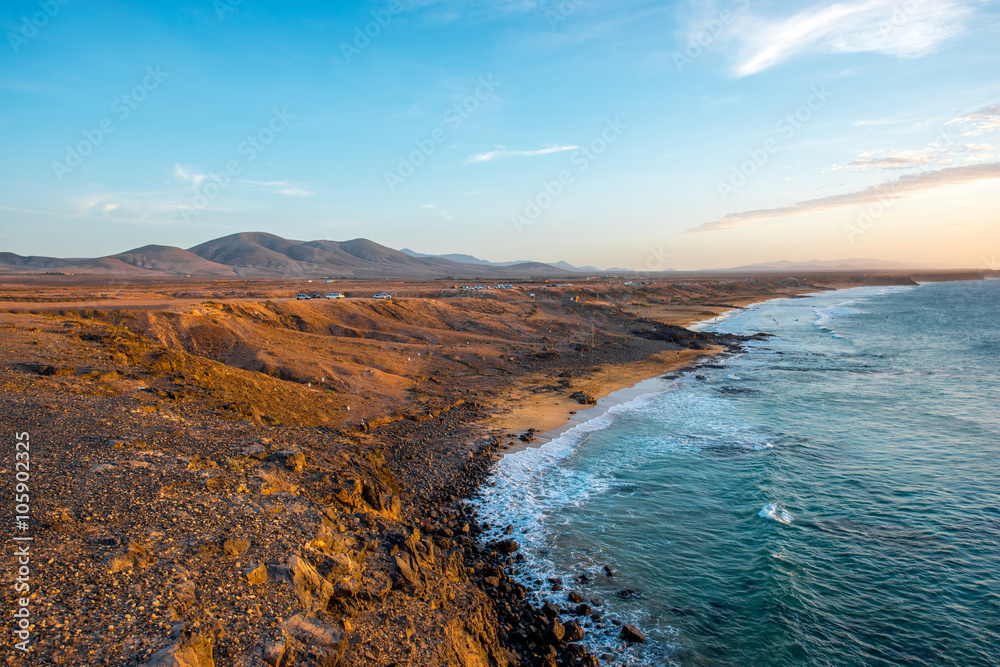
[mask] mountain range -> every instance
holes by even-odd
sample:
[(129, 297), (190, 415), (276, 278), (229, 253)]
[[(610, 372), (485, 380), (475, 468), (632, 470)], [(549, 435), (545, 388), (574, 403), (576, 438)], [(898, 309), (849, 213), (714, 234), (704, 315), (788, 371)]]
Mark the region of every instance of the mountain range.
[(365, 239), (340, 242), (326, 240), (298, 241), (263, 232), (244, 232), (212, 240), (187, 249), (172, 246), (150, 245), (98, 258), (57, 258), (0, 253), (0, 273), (43, 273), (47, 272), (124, 275), (129, 276), (256, 277), (313, 277), (352, 278), (375, 277), (385, 278), (496, 277), (562, 276), (581, 270), (564, 263), (560, 266), (528, 261), (505, 264), (493, 264), (468, 256), (471, 261), (460, 261), (438, 256), (407, 254)]
[[(243, 232), (215, 239), (187, 249), (172, 246), (150, 245), (99, 258), (61, 258), (0, 253), (0, 273), (47, 273), (110, 274), (125, 276), (255, 277), (400, 278), (498, 278), (550, 277), (602, 273), (633, 273), (628, 269), (612, 268), (602, 270), (592, 266), (575, 266), (565, 262), (545, 263), (534, 261), (492, 262), (464, 254), (429, 255), (407, 249), (395, 250), (363, 238), (340, 242), (327, 240), (298, 241), (263, 232)], [(829, 261), (814, 260), (803, 262), (779, 261), (716, 270), (739, 272), (903, 270), (945, 268), (867, 259), (850, 259)]]

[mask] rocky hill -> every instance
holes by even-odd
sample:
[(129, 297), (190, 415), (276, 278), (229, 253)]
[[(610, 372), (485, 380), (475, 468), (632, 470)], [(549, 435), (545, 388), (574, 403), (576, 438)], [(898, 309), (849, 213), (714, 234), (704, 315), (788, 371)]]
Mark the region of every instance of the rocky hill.
[(340, 242), (328, 240), (299, 241), (261, 232), (243, 232), (208, 241), (188, 249), (159, 245), (149, 245), (104, 257), (88, 259), (67, 259), (0, 253), (0, 273), (44, 273), (109, 274), (125, 276), (255, 277), (404, 278), (471, 278), (500, 279), (505, 277), (558, 276), (571, 275), (566, 269), (538, 262), (526, 262), (503, 266), (461, 262), (439, 257), (415, 257), (363, 238)]

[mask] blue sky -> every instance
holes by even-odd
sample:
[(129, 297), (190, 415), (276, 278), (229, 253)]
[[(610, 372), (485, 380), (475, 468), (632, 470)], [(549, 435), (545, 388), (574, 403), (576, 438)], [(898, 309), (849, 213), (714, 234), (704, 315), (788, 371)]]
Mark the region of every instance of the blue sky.
[(236, 231), (266, 231), (297, 239), (366, 237), (392, 247), (429, 252), (466, 252), (491, 260), (531, 259), (647, 269), (726, 267), (760, 261), (863, 257), (975, 267), (993, 264), (1000, 254), (1000, 5), (976, 0), (844, 0), (840, 2), (678, 2), (567, 0), (560, 2), (431, 0), (323, 3), (225, 0), (169, 3), (11, 0), (0, 11), (0, 181), (0, 252), (92, 257), (155, 242), (186, 247)]

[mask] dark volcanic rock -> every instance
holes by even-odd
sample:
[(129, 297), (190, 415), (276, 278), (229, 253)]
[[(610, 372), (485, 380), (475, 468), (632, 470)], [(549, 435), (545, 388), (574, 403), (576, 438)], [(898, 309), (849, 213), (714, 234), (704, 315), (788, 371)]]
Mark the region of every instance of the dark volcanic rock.
[(564, 641), (569, 642), (576, 642), (582, 640), (584, 636), (584, 630), (577, 621), (570, 621), (565, 624), (565, 630)]
[(646, 637), (639, 629), (632, 625), (627, 624), (622, 627), (619, 636), (622, 640), (631, 643), (641, 643), (646, 641)]

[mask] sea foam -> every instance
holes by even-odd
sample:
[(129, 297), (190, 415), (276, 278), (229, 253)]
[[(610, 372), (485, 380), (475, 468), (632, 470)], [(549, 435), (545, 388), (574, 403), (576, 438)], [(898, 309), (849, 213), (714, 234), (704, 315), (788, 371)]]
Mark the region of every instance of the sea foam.
[(794, 520), (794, 516), (789, 512), (776, 503), (768, 503), (762, 508), (758, 514), (759, 517), (781, 523), (789, 526)]

